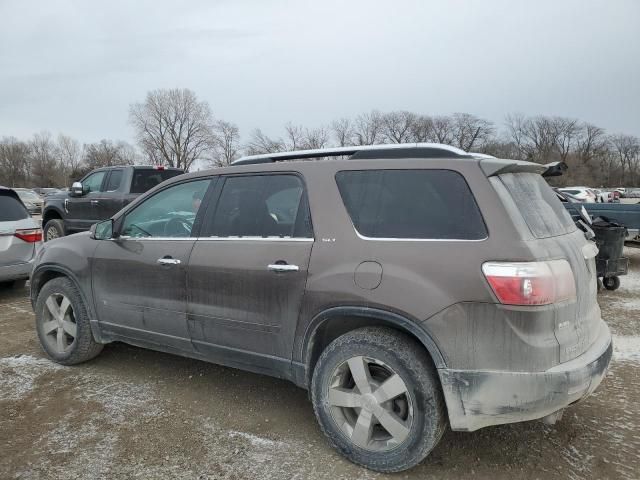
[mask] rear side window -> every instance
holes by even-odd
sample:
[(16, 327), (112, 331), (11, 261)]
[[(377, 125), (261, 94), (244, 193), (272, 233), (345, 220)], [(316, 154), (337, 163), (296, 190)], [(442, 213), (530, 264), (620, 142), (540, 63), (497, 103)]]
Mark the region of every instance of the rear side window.
[(9, 221), (16, 221), (28, 218), (29, 214), (21, 202), (12, 195), (12, 194), (0, 191), (0, 222)]
[(106, 192), (116, 191), (119, 187), (121, 182), (123, 171), (119, 169), (117, 170), (112, 170), (108, 178), (107, 185), (105, 189)]
[(150, 168), (148, 169), (138, 169), (134, 170), (130, 192), (133, 193), (143, 193), (147, 191), (166, 180), (182, 174), (184, 172), (173, 170), (158, 170)]
[(226, 178), (216, 209), (210, 235), (221, 237), (270, 237), (293, 238), (312, 238), (310, 217), (303, 183), (298, 176), (290, 174), (258, 175), (231, 177)]
[(540, 174), (533, 173), (510, 173), (499, 175), (498, 180), (492, 179), (492, 182), (499, 181), (503, 184), (533, 236), (537, 238), (544, 238), (562, 235), (572, 232), (576, 229), (575, 224), (555, 193)]
[(336, 180), (345, 206), (358, 233), (366, 237), (378, 238), (423, 239), (448, 239), (479, 240), (487, 237), (487, 231), (479, 209), (465, 179), (458, 173), (451, 170), (386, 170), (344, 171), (337, 173)]

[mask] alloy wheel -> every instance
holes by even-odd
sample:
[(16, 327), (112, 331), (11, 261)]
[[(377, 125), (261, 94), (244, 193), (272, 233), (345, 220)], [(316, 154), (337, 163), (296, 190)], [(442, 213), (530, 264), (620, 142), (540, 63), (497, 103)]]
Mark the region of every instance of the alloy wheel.
[(343, 433), (357, 446), (366, 450), (379, 452), (392, 450), (398, 447), (408, 438), (414, 419), (414, 412), (411, 398), (406, 383), (390, 366), (379, 360), (370, 357), (356, 356), (339, 365), (334, 371), (328, 387), (327, 396), (332, 419)]
[(58, 354), (64, 354), (71, 348), (77, 336), (77, 325), (74, 314), (73, 308), (69, 299), (64, 295), (60, 293), (54, 293), (49, 296), (45, 303), (45, 307), (40, 320), (43, 336), (49, 347)]

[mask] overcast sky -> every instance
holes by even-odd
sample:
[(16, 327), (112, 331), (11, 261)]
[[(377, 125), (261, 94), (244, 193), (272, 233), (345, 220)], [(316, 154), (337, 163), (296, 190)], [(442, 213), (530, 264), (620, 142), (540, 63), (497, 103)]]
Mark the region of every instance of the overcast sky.
[(287, 121), (315, 127), (340, 117), (376, 109), (384, 111), (401, 109), (430, 114), (470, 112), (501, 124), (507, 112), (569, 116), (587, 120), (612, 131), (640, 135), (640, 1), (496, 1), (266, 1), (56, 1), (0, 0), (0, 136), (11, 135), (24, 138), (40, 130), (70, 134), (85, 143), (107, 138), (133, 141), (133, 131), (128, 122), (128, 104), (142, 100), (149, 89), (187, 86), (209, 102), (216, 117), (238, 123), (244, 138), (255, 126), (277, 136)]

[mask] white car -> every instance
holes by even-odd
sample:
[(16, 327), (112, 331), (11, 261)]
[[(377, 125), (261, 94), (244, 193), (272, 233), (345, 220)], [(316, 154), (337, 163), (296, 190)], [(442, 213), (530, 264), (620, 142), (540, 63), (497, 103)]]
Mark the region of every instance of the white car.
[(567, 187), (565, 188), (560, 188), (559, 191), (570, 194), (577, 199), (584, 203), (598, 203), (598, 197), (596, 193), (591, 189), (587, 187)]
[(36, 253), (42, 243), (42, 231), (39, 225), (30, 215), (16, 192), (12, 189), (0, 187), (0, 283), (12, 285), (17, 288), (23, 288), (27, 279), (29, 278)]

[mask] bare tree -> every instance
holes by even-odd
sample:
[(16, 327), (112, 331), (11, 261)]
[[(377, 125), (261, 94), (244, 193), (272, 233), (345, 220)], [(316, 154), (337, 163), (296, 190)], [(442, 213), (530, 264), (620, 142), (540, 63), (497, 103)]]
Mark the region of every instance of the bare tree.
[(284, 151), (286, 147), (283, 141), (279, 139), (272, 139), (266, 135), (259, 129), (255, 129), (251, 133), (249, 140), (247, 143), (246, 148), (248, 154), (253, 155), (269, 153), (274, 153)]
[(358, 115), (355, 120), (353, 128), (353, 140), (355, 145), (371, 145), (382, 142), (382, 121), (381, 114), (377, 111), (371, 111), (373, 112)]
[(436, 116), (432, 118), (431, 126), (430, 139), (433, 142), (451, 145), (454, 140), (454, 127), (452, 119), (447, 116)]
[(0, 184), (12, 187), (26, 186), (29, 177), (30, 163), (30, 149), (28, 144), (13, 137), (5, 137), (0, 142)]
[(581, 130), (581, 127), (578, 121), (579, 120), (561, 117), (554, 117), (552, 120), (555, 130), (556, 147), (562, 161), (566, 161), (569, 154), (574, 147)]
[(591, 160), (595, 156), (606, 149), (607, 141), (604, 129), (601, 128), (589, 123), (583, 123), (581, 126), (581, 132), (576, 139), (576, 152), (580, 159), (585, 163)]
[(492, 122), (467, 113), (455, 113), (451, 119), (453, 134), (453, 144), (458, 147), (466, 151), (470, 151), (475, 148), (481, 148), (483, 144), (491, 138), (495, 130)]
[(194, 92), (188, 89), (162, 89), (149, 92), (144, 102), (130, 105), (129, 119), (136, 131), (138, 141), (142, 149), (153, 161), (160, 162), (169, 166), (181, 168), (188, 170), (194, 161), (205, 156), (213, 148), (213, 119), (208, 102), (198, 100)]
[[(634, 184), (638, 176), (638, 168), (640, 161), (640, 140), (634, 136), (622, 134), (617, 134), (609, 136), (609, 141), (621, 167), (621, 181), (626, 181)], [(625, 172), (629, 174), (629, 179), (625, 174)]]
[(240, 138), (239, 129), (235, 124), (221, 120), (215, 122), (214, 129), (214, 141), (215, 147), (213, 151), (212, 165), (218, 167), (230, 165), (233, 161), (239, 157), (239, 152), (240, 148), (239, 143)]
[(130, 165), (136, 163), (136, 153), (132, 146), (123, 141), (115, 142), (103, 138), (100, 142), (84, 145), (85, 154), (84, 159), (88, 170), (107, 166), (126, 165)]
[(390, 143), (406, 143), (411, 141), (417, 116), (414, 113), (406, 111), (396, 111), (387, 113), (381, 115), (382, 131), (383, 137)]
[(416, 116), (411, 126), (411, 137), (412, 141), (421, 143), (434, 141), (433, 131), (434, 129), (433, 123), (433, 119), (426, 115), (416, 115)]
[(342, 118), (331, 123), (331, 130), (335, 138), (337, 145), (341, 147), (352, 145), (353, 129), (352, 123), (350, 119), (346, 118)]
[(59, 158), (64, 171), (65, 186), (69, 186), (70, 181), (74, 178), (80, 170), (80, 166), (83, 160), (83, 149), (78, 141), (66, 135), (60, 134), (57, 139), (57, 149)]
[(36, 185), (41, 186), (58, 186), (64, 182), (64, 173), (62, 172), (61, 165), (57, 157), (57, 149), (50, 132), (35, 133), (30, 143), (31, 162), (31, 175)]

